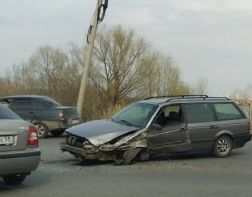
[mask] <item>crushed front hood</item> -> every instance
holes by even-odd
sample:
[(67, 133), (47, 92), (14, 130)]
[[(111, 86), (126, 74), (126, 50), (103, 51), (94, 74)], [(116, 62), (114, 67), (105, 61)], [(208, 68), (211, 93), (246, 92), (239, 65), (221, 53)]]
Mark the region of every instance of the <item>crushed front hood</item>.
[(108, 142), (122, 135), (126, 134), (130, 132), (139, 130), (139, 128), (133, 126), (129, 126), (122, 124), (117, 123), (110, 120), (96, 120), (74, 126), (66, 130), (67, 132), (77, 136), (83, 137), (90, 141), (92, 144), (97, 146)]

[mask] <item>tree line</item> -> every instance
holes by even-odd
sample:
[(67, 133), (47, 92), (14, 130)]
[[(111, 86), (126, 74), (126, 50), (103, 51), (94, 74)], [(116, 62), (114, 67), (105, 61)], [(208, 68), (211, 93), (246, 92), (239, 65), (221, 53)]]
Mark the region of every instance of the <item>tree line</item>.
[[(105, 117), (109, 116), (123, 106), (129, 103), (146, 97), (160, 95), (193, 94), (204, 94), (207, 86), (207, 81), (203, 78), (193, 87), (186, 83), (182, 78), (180, 69), (171, 56), (166, 56), (159, 52), (154, 50), (148, 42), (144, 38), (139, 36), (132, 29), (125, 29), (120, 26), (107, 27), (103, 26), (97, 35), (89, 77), (87, 90), (84, 107), (83, 117), (88, 120)], [(65, 105), (76, 105), (85, 56), (85, 48), (73, 44), (66, 49), (47, 46), (39, 47), (29, 59), (19, 65), (6, 70), (5, 74), (1, 76), (1, 96), (32, 94), (46, 95)]]

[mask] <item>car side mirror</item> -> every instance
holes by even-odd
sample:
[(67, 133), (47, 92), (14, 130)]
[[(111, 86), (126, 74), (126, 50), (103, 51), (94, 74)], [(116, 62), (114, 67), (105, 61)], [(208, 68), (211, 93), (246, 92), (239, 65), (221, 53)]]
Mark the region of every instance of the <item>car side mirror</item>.
[(152, 124), (150, 128), (154, 130), (162, 130), (162, 126), (158, 124)]

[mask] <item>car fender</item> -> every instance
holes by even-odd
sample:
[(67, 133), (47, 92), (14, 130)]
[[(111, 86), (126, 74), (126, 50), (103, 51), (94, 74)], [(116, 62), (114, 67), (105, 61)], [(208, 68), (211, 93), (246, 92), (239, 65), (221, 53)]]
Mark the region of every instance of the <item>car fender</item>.
[(233, 137), (234, 134), (230, 131), (228, 130), (223, 130), (219, 132), (215, 135), (215, 139), (216, 139), (221, 136), (224, 135), (228, 135), (232, 137)]

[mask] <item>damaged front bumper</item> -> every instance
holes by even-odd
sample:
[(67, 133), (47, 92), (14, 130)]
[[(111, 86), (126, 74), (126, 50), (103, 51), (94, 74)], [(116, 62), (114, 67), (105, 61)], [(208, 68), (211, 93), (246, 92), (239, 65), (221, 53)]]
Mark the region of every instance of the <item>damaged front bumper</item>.
[(60, 147), (61, 151), (66, 151), (78, 158), (86, 160), (91, 160), (110, 161), (114, 161), (118, 164), (123, 164), (121, 163), (127, 164), (131, 163), (137, 156), (139, 153), (145, 151), (146, 153), (147, 145), (145, 135), (141, 135), (135, 138), (135, 134), (123, 138), (119, 140), (112, 144), (106, 143), (108, 144), (104, 144), (97, 146), (93, 145), (89, 143), (87, 145), (86, 141), (81, 143), (72, 143), (70, 144), (67, 139), (66, 142), (61, 142)]
[(61, 143), (61, 149), (62, 151), (66, 151), (70, 153), (76, 157), (76, 158), (80, 158), (86, 160), (91, 160), (110, 161), (114, 161), (118, 164), (129, 164), (131, 163), (133, 159), (135, 159), (138, 154), (139, 153), (144, 150), (142, 147), (136, 147), (132, 148), (129, 147), (126, 149), (119, 148), (115, 150), (110, 150), (110, 148), (100, 149), (93, 148), (89, 149), (85, 149), (77, 147), (72, 146), (65, 143)]
[(93, 147), (87, 148), (83, 148), (70, 145), (66, 143), (61, 143), (60, 147), (62, 151), (66, 151), (72, 154), (77, 158), (85, 159), (90, 160), (99, 160), (103, 161), (108, 160), (115, 160), (116, 158), (116, 154), (111, 150), (103, 151), (98, 148)]

